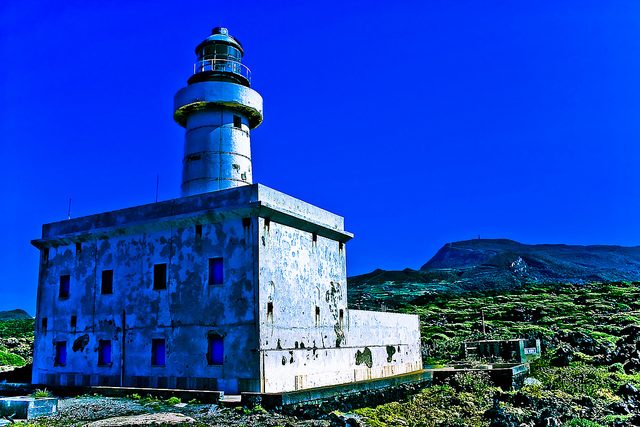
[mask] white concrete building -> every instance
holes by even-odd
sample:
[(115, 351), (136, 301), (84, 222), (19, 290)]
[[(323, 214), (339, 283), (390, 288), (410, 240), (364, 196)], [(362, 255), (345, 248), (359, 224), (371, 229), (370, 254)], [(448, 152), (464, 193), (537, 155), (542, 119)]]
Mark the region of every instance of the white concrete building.
[(218, 28), (196, 48), (198, 59), (188, 86), (176, 93), (176, 121), (186, 128), (182, 198), (44, 225), (42, 238), (32, 242), (41, 252), (37, 307), (33, 383), (45, 385), (99, 385), (216, 390), (227, 392), (283, 392), (377, 378), (416, 371), (422, 369), (418, 316), (350, 310), (347, 306), (346, 246), (352, 235), (344, 230), (343, 218), (259, 184), (252, 184), (249, 132), (262, 122), (262, 98), (250, 86), (250, 71), (241, 63), (243, 48), (224, 28)]

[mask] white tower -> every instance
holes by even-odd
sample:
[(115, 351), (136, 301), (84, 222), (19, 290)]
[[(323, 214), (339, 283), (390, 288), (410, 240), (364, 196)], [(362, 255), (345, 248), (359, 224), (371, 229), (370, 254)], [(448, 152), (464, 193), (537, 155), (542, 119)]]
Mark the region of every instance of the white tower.
[(262, 98), (256, 91), (250, 88), (251, 79), (250, 70), (241, 62), (244, 51), (239, 41), (229, 35), (227, 28), (215, 27), (210, 36), (196, 47), (197, 61), (194, 65), (194, 74), (188, 79), (188, 85), (177, 92), (174, 99), (174, 120), (186, 129), (184, 150), (182, 184), (182, 197), (245, 185), (252, 184), (252, 170), (250, 140), (250, 130), (258, 126), (262, 121)]

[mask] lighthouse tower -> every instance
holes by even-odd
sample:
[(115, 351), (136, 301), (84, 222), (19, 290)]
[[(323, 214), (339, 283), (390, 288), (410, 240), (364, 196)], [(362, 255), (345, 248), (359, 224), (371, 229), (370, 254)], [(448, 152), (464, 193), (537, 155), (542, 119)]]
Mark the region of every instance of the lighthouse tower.
[(212, 30), (212, 34), (196, 47), (197, 60), (194, 66), (194, 73), (188, 80), (188, 85), (177, 92), (174, 99), (174, 120), (186, 129), (185, 136), (182, 181), (182, 196), (187, 196), (252, 184), (252, 168), (250, 142), (250, 131), (258, 126), (263, 120), (262, 99), (259, 93), (251, 88), (251, 72), (242, 62), (244, 52), (241, 43), (229, 34), (227, 28), (217, 27)]

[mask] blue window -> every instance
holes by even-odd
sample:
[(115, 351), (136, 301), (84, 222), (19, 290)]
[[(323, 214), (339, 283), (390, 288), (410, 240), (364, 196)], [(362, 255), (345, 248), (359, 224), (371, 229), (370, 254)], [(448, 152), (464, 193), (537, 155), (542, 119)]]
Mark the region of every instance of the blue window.
[(152, 339), (152, 357), (151, 364), (154, 366), (166, 366), (166, 344), (165, 339)]
[(55, 343), (55, 355), (54, 366), (66, 366), (67, 354), (66, 341), (59, 341)]
[(223, 284), (224, 275), (223, 262), (223, 258), (209, 258), (209, 279), (208, 281), (209, 285), (218, 285)]
[(111, 365), (112, 361), (112, 353), (111, 340), (99, 340), (98, 353), (98, 365), (103, 366)]
[(70, 289), (70, 275), (62, 275), (60, 276), (59, 297), (61, 299), (65, 299), (69, 297)]
[(207, 359), (209, 365), (222, 365), (224, 360), (224, 351), (223, 340), (222, 336), (216, 334), (212, 334), (208, 336), (208, 348)]

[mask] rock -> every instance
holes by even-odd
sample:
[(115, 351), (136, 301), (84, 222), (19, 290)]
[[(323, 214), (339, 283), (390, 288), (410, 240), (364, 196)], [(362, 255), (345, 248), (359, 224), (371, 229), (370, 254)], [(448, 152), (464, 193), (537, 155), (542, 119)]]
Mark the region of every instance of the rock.
[(624, 369), (626, 373), (630, 374), (640, 370), (640, 359), (634, 358), (633, 358), (624, 363)]
[(604, 352), (607, 348), (598, 344), (596, 340), (590, 336), (582, 332), (572, 331), (567, 334), (564, 340), (569, 344), (575, 349), (585, 354), (593, 356), (600, 353)]
[(542, 382), (539, 380), (535, 378), (531, 377), (524, 378), (523, 385), (528, 386), (542, 386)]
[(625, 327), (620, 331), (620, 335), (623, 336), (640, 337), (640, 325), (633, 325), (633, 324)]
[(86, 424), (86, 427), (119, 427), (145, 425), (176, 425), (196, 422), (193, 418), (177, 413), (156, 413), (154, 414), (150, 414), (116, 417), (96, 421)]
[(490, 420), (490, 427), (518, 427), (520, 424), (519, 420), (513, 415), (508, 413), (504, 408), (500, 407), (496, 400), (493, 407), (484, 412), (484, 417)]
[(615, 402), (608, 406), (609, 409), (616, 414), (621, 415), (628, 415), (632, 413), (631, 409), (627, 403), (623, 401), (618, 401), (620, 402)]
[(591, 408), (595, 406), (595, 402), (593, 398), (589, 396), (585, 395), (578, 398), (576, 402), (580, 405), (584, 407)]
[(572, 349), (567, 347), (560, 347), (556, 352), (555, 356), (551, 360), (551, 365), (558, 367), (564, 367), (569, 366), (570, 362), (574, 360), (574, 353)]
[(633, 399), (640, 397), (640, 390), (632, 384), (628, 383), (621, 386), (620, 387), (617, 394), (621, 396), (626, 400)]

